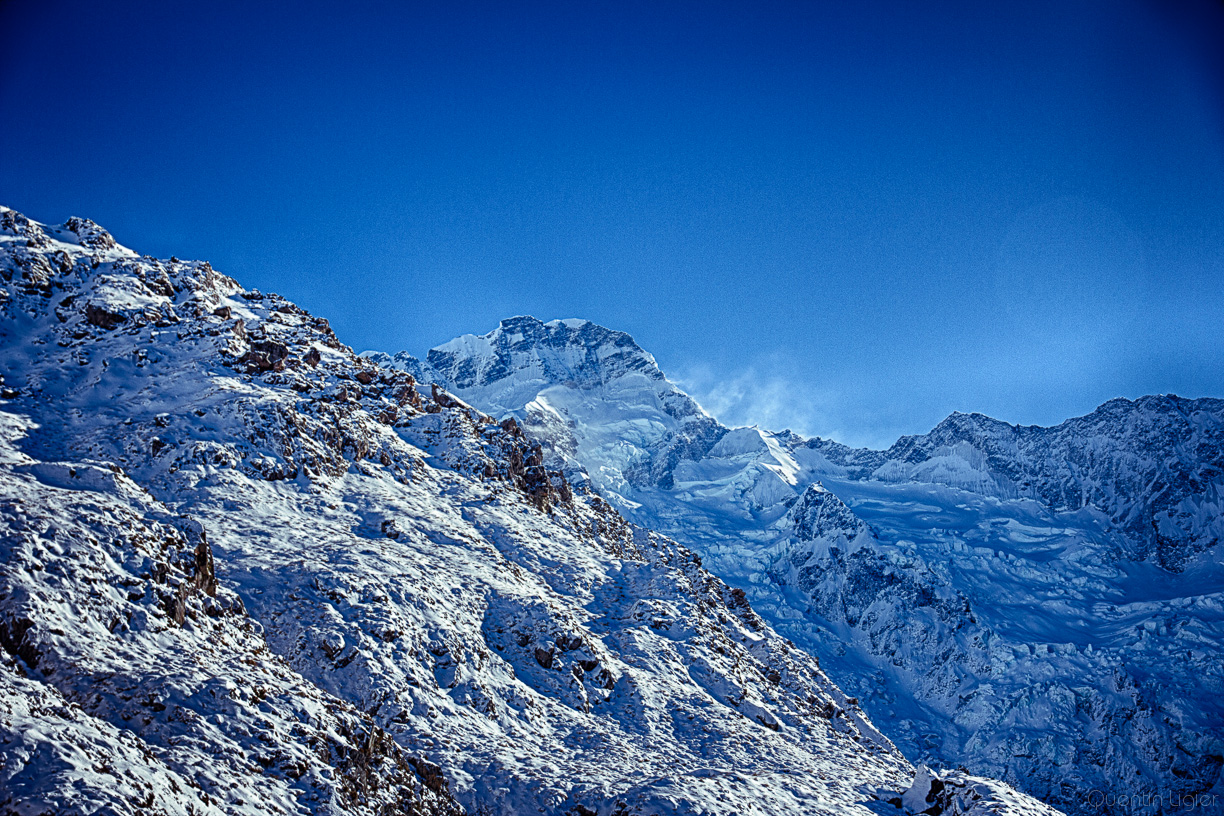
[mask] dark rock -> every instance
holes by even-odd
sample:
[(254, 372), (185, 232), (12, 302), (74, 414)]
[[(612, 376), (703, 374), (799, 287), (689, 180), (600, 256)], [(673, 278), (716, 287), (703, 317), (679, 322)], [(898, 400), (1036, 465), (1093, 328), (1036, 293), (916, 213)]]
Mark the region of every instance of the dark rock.
[(73, 313), (72, 307), (76, 300), (76, 295), (68, 295), (60, 300), (55, 309), (55, 314), (59, 322), (63, 323), (67, 322), (70, 317)]
[(557, 647), (565, 651), (572, 651), (584, 646), (584, 642), (581, 636), (563, 633), (556, 637)]
[(0, 213), (0, 229), (13, 235), (27, 239), (26, 246), (36, 248), (50, 245), (50, 240), (40, 226), (22, 214), (11, 210), (7, 210)]
[(270, 371), (282, 372), (285, 367), (285, 361), (288, 356), (288, 349), (284, 344), (270, 340), (252, 342), (250, 351), (239, 359), (238, 363), (246, 363), (248, 373)]
[(112, 330), (123, 324), (127, 320), (126, 316), (108, 311), (104, 308), (92, 303), (86, 305), (85, 313), (87, 322), (105, 330)]
[(28, 635), (34, 623), (29, 619), (24, 617), (15, 619), (0, 618), (0, 646), (8, 653), (23, 660), (31, 669), (36, 668), (41, 655), (34, 642), (33, 638)]
[(417, 773), (425, 787), (436, 793), (441, 793), (446, 790), (447, 784), (440, 767), (425, 760), (414, 757), (409, 757), (408, 762)]
[(872, 534), (870, 528), (861, 520), (834, 494), (823, 489), (819, 484), (808, 486), (789, 514), (793, 520), (792, 527), (796, 538), (801, 541), (810, 541), (822, 538), (843, 535), (850, 540), (861, 534)]
[(64, 228), (76, 234), (80, 243), (91, 249), (98, 250), (112, 249), (118, 246), (111, 235), (91, 220), (73, 216), (64, 223)]

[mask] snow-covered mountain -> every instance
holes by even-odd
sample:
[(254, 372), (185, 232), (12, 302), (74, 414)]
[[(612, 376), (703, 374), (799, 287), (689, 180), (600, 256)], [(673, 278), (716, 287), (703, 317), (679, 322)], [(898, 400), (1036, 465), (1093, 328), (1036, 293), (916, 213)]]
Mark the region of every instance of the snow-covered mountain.
[(805, 446), (824, 455), (833, 466), (830, 472), (882, 480), (939, 483), (1006, 498), (1032, 498), (1054, 511), (1074, 511), (1089, 507), (1106, 514), (1127, 560), (1151, 562), (1178, 573), (1199, 554), (1215, 546), (1224, 534), (1224, 519), (1218, 489), (1224, 482), (1224, 399), (1189, 400), (1163, 394), (1135, 400), (1117, 399), (1107, 402), (1087, 416), (1071, 419), (1053, 428), (1011, 425), (979, 414), (953, 414), (926, 435), (904, 437), (885, 452), (854, 450), (816, 438)]
[[(50, 228), (0, 208), (0, 811), (8, 813), (655, 814), (1054, 813), (1003, 784), (952, 770), (937, 777), (911, 765), (822, 671), (815, 657), (762, 621), (743, 592), (712, 575), (692, 550), (630, 522), (582, 481), (571, 483), (516, 421), (489, 416), (439, 388), (419, 388), (413, 375), (357, 357), (318, 319), (279, 296), (246, 290), (205, 263), (138, 256), (83, 218)], [(677, 424), (667, 432), (683, 433), (685, 397), (672, 389)]]
[(850, 448), (828, 440), (721, 425), (663, 375), (652, 357), (624, 334), (578, 320), (548, 322), (517, 316), (482, 337), (467, 335), (434, 349), (422, 361), (407, 354), (367, 356), (440, 385), (494, 415), (515, 417), (543, 444), (550, 467), (589, 475), (596, 489), (633, 521), (665, 533), (698, 551), (710, 569), (739, 588), (780, 632), (819, 654), (836, 681), (858, 694), (889, 735), (911, 756), (987, 772), (1073, 812), (1175, 813), (1194, 797), (1224, 795), (1224, 627), (1224, 559), (1217, 544), (1224, 527), (1224, 401), (1159, 396), (1108, 402), (1091, 414), (1051, 428), (1014, 426), (979, 415), (954, 414), (926, 435), (903, 438), (886, 451)]
[(794, 496), (795, 463), (773, 436), (754, 429), (728, 429), (709, 416), (694, 400), (665, 378), (653, 358), (626, 334), (576, 319), (543, 323), (529, 316), (503, 320), (498, 329), (482, 337), (465, 335), (430, 351), (424, 363), (405, 353), (393, 356), (368, 351), (364, 356), (380, 364), (411, 372), (422, 381), (442, 384), (494, 415), (516, 415), (536, 437), (547, 441), (553, 464), (569, 473), (589, 475), (600, 492), (622, 508), (636, 508), (643, 501), (651, 504), (650, 518), (670, 515), (662, 505), (676, 505), (676, 513), (692, 517), (692, 509), (709, 501), (720, 515), (737, 503), (757, 511), (774, 507)]

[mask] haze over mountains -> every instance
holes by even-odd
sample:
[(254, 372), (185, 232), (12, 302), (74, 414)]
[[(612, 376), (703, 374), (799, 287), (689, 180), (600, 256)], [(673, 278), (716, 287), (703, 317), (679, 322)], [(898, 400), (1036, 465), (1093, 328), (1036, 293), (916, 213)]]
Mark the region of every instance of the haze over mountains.
[(1153, 812), (1174, 812), (1188, 797), (1221, 791), (1224, 756), (1223, 662), (1224, 572), (1218, 543), (1224, 526), (1224, 401), (1160, 396), (1114, 400), (1055, 427), (1017, 427), (977, 414), (953, 414), (926, 435), (904, 437), (886, 450), (853, 449), (829, 440), (721, 425), (676, 386), (628, 335), (581, 320), (551, 321), (516, 316), (484, 336), (465, 335), (431, 350), (422, 361), (409, 354), (367, 353), (366, 357), (442, 386), (495, 417), (513, 416), (544, 445), (549, 465), (591, 484), (633, 522), (666, 533), (696, 550), (710, 569), (741, 589), (776, 629), (821, 656), (834, 679), (855, 693), (907, 755), (999, 776), (1072, 812), (1101, 812), (1089, 799), (1094, 790), (1138, 798)]
[(407, 813), (704, 814), (1054, 813), (1051, 808), (988, 778), (916, 768), (824, 673), (816, 657), (764, 622), (742, 590), (717, 578), (691, 549), (625, 519), (575, 467), (550, 468), (539, 442), (516, 421), (492, 416), (407, 373), (359, 358), (319, 319), (279, 296), (248, 290), (204, 262), (141, 257), (85, 218), (47, 227), (4, 207), (0, 219), (0, 811), (25, 814)]

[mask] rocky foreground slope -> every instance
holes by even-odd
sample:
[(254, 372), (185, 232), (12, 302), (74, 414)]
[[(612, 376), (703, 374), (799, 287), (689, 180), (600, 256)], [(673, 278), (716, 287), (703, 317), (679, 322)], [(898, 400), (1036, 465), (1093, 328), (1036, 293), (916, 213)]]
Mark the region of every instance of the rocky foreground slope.
[(781, 636), (690, 550), (627, 521), (594, 491), (545, 466), (543, 451), (514, 421), (500, 421), (405, 373), (360, 359), (319, 320), (280, 297), (246, 290), (205, 263), (139, 257), (83, 218), (50, 228), (0, 208), (0, 696), (0, 813), (388, 813), (717, 814), (945, 812), (1039, 814), (1053, 811), (1001, 784), (954, 772), (935, 782), (914, 768), (823, 673), (815, 657)]
[(1091, 414), (1052, 428), (1014, 426), (979, 415), (954, 414), (927, 435), (903, 438), (886, 451), (853, 449), (828, 440), (721, 425), (663, 375), (653, 358), (625, 334), (579, 320), (548, 322), (517, 316), (484, 336), (464, 336), (431, 350), (425, 358), (369, 353), (368, 357), (436, 382), (495, 416), (515, 416), (545, 447), (550, 465), (591, 482), (631, 520), (667, 533), (700, 553), (711, 570), (741, 589), (776, 629), (821, 656), (833, 679), (856, 695), (909, 756), (997, 776), (1070, 811), (1085, 813), (1172, 813), (1224, 801), (1224, 557), (1218, 543), (1224, 528), (1224, 401), (1160, 396), (1110, 401)]

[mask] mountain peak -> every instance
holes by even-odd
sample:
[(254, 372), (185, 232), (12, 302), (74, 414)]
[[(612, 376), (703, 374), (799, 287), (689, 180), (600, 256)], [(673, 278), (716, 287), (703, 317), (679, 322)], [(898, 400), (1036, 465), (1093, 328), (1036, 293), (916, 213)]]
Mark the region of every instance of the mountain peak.
[(588, 325), (596, 325), (591, 321), (581, 318), (568, 318), (554, 319), (546, 322), (530, 315), (518, 315), (502, 319), (499, 323), (499, 329), (506, 331), (540, 331), (560, 328), (579, 329)]
[(572, 318), (544, 322), (532, 316), (517, 316), (502, 320), (497, 328), (484, 335), (463, 335), (429, 350), (421, 374), (455, 392), (478, 393), (496, 410), (510, 412), (520, 407), (542, 389), (556, 385), (588, 389), (629, 377), (659, 384), (666, 382), (653, 357), (639, 346), (629, 334), (605, 328), (587, 320)]

